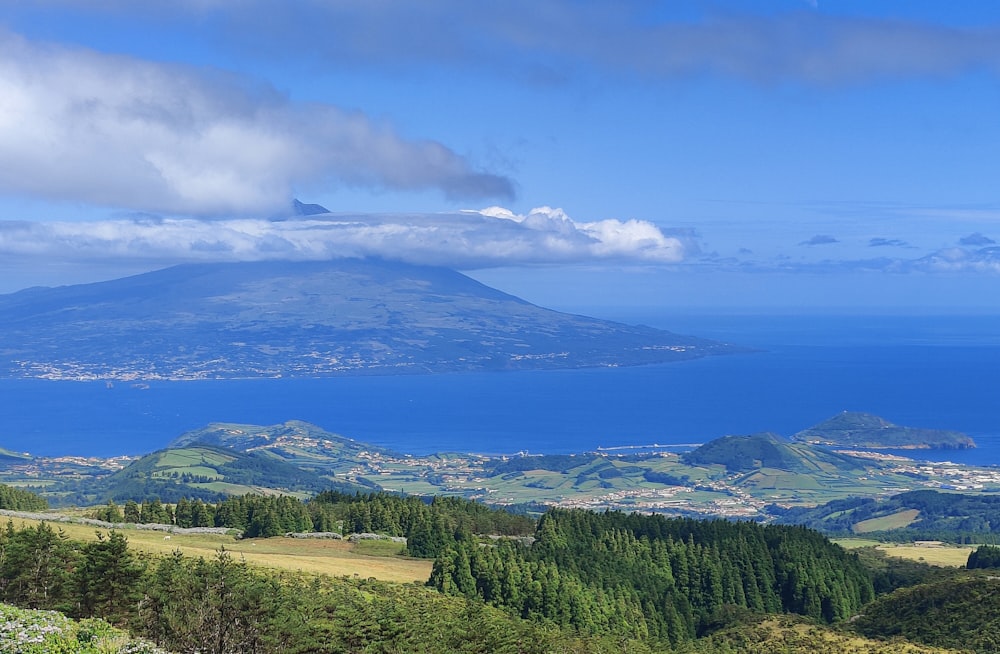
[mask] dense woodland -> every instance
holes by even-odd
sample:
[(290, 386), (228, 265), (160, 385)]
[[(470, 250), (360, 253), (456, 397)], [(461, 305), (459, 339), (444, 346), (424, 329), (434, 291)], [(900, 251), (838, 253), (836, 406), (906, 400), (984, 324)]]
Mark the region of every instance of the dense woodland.
[[(175, 554), (157, 557), (133, 552), (119, 530), (87, 543), (71, 541), (47, 524), (16, 530), (11, 522), (0, 533), (0, 601), (28, 608), (55, 609), (77, 618), (100, 617), (176, 652), (633, 652), (767, 652), (771, 651), (856, 652), (903, 652), (900, 642), (880, 643), (862, 638), (903, 637), (929, 646), (968, 647), (977, 652), (1000, 652), (993, 630), (1000, 634), (1000, 579), (890, 559), (873, 550), (849, 554), (809, 528), (552, 509), (536, 520), (455, 498), (422, 499), (392, 495), (325, 492), (306, 502), (286, 497), (245, 496), (213, 504), (188, 499), (173, 506), (156, 501), (102, 507), (108, 517), (180, 524), (225, 523), (249, 533), (333, 528), (408, 536), (408, 554), (435, 559), (427, 586), (287, 573), (250, 567), (222, 550), (209, 560)], [(992, 564), (998, 548), (983, 546), (969, 566)]]
[(864, 612), (853, 625), (862, 634), (882, 637), (903, 636), (908, 639), (940, 646), (986, 653), (1000, 652), (1000, 580), (991, 575), (969, 576), (958, 574), (938, 581), (900, 589), (879, 599), (865, 608)]
[(635, 634), (676, 644), (703, 634), (722, 612), (738, 609), (758, 613), (795, 613), (829, 622), (847, 619), (875, 597), (872, 582), (858, 560), (813, 531), (801, 528), (761, 526), (755, 523), (677, 519), (612, 512), (600, 514), (582, 511), (551, 510), (540, 519), (534, 544), (528, 547), (508, 541), (484, 548), (472, 539), (461, 539), (436, 559), (430, 582), (442, 592), (480, 598), (491, 604), (512, 609), (521, 617), (547, 620), (586, 634)]
[(48, 508), (48, 502), (43, 498), (31, 492), (2, 484), (0, 484), (0, 509), (19, 511), (40, 511)]
[(966, 567), (969, 569), (1000, 569), (1000, 546), (982, 545), (970, 554)]

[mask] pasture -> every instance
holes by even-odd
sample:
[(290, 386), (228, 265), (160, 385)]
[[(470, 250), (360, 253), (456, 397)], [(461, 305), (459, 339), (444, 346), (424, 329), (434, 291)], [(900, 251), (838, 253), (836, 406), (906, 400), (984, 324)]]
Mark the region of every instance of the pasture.
[[(167, 534), (163, 532), (132, 529), (122, 529), (130, 546), (138, 551), (158, 555), (168, 554), (175, 550), (181, 551), (185, 556), (211, 558), (223, 547), (236, 558), (258, 566), (336, 576), (354, 576), (401, 583), (426, 581), (430, 576), (432, 561), (423, 559), (416, 559), (400, 556), (401, 547), (398, 543), (384, 544), (377, 542), (355, 544), (339, 540), (305, 539), (278, 537), (263, 539), (237, 539), (233, 536), (212, 534)], [(107, 534), (106, 530), (73, 523), (49, 522), (50, 526), (75, 540), (95, 540), (97, 531)], [(12, 517), (15, 528), (38, 525), (38, 521)]]

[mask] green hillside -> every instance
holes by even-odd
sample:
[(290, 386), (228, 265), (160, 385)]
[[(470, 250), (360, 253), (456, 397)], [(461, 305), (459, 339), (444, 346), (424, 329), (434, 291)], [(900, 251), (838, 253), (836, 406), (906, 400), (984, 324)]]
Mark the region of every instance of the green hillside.
[(911, 643), (899, 638), (887, 639), (880, 637), (866, 638), (842, 629), (824, 627), (813, 622), (792, 616), (758, 618), (736, 626), (726, 627), (710, 635), (677, 648), (678, 654), (773, 654), (777, 653), (828, 654), (920, 654), (968, 652), (963, 649), (958, 650)]
[(661, 447), (568, 454), (490, 456), (455, 453), (415, 456), (356, 441), (300, 420), (267, 426), (217, 422), (181, 435), (165, 450), (137, 460), (127, 458), (37, 457), (0, 463), (0, 483), (34, 490), (55, 506), (103, 504), (109, 499), (140, 501), (157, 497), (166, 502), (185, 497), (214, 501), (224, 495), (276, 492), (306, 496), (329, 488), (397, 492), (425, 496), (445, 494), (483, 501), (488, 504), (630, 510), (678, 515), (757, 519), (777, 517), (789, 506), (815, 506), (852, 497), (880, 497), (891, 491), (952, 486), (989, 494), (1000, 489), (1000, 473), (994, 468), (923, 463), (877, 453), (844, 454), (804, 442), (791, 442), (772, 434), (722, 437), (683, 455)]
[(809, 474), (822, 473), (852, 472), (864, 469), (865, 463), (857, 458), (789, 442), (774, 434), (765, 433), (746, 436), (728, 436), (714, 440), (682, 456), (682, 461), (689, 465), (722, 465), (730, 472), (746, 472), (761, 469), (775, 469), (793, 473)]
[(359, 466), (367, 466), (374, 455), (400, 457), (404, 456), (388, 449), (357, 441), (328, 431), (304, 421), (289, 421), (282, 424), (267, 426), (225, 423), (211, 423), (205, 427), (187, 432), (170, 443), (169, 448), (181, 448), (196, 445), (201, 445), (240, 452), (265, 455), (271, 458), (310, 472), (323, 475), (345, 474)]
[(880, 637), (902, 636), (909, 640), (935, 646), (969, 650), (979, 653), (1000, 653), (1000, 579), (994, 576), (983, 576), (949, 579), (898, 590), (881, 598), (865, 608), (861, 616), (855, 621), (854, 626), (861, 634)]
[(182, 497), (215, 500), (227, 495), (237, 495), (259, 492), (310, 495), (333, 487), (360, 491), (360, 487), (332, 480), (263, 453), (253, 452), (242, 452), (204, 445), (188, 447), (167, 449), (147, 455), (133, 462), (122, 470), (93, 482), (86, 487), (85, 493), (95, 504), (111, 500), (119, 502), (157, 498), (165, 502), (175, 502)]
[(858, 447), (872, 449), (892, 448), (897, 449), (963, 449), (976, 447), (973, 439), (963, 433), (954, 431), (899, 426), (872, 414), (845, 411), (814, 426), (793, 435), (792, 439), (798, 441), (844, 447)]
[(858, 497), (832, 501), (819, 506), (775, 510), (779, 515), (776, 522), (783, 524), (800, 524), (831, 534), (869, 533), (881, 532), (898, 539), (917, 539), (973, 542), (1000, 534), (1000, 496), (989, 494), (977, 495), (922, 490), (902, 493), (879, 499)]

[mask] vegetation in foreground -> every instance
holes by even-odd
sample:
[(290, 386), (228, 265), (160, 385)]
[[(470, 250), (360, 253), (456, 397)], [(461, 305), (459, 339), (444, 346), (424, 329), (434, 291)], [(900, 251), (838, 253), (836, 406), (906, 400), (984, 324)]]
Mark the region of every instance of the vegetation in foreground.
[[(625, 651), (643, 653), (674, 651), (668, 643), (651, 635), (643, 638), (628, 630), (585, 632), (537, 614), (526, 619), (472, 597), (446, 595), (421, 585), (385, 583), (373, 579), (339, 578), (294, 574), (252, 567), (223, 550), (209, 558), (185, 556), (178, 552), (156, 558), (135, 553), (120, 532), (88, 543), (74, 542), (45, 524), (19, 530), (8, 527), (0, 538), (0, 587), (5, 601), (28, 607), (54, 608), (81, 619), (84, 631), (96, 615), (173, 651), (229, 653), (264, 652), (315, 653), (386, 652), (608, 653)], [(722, 608), (706, 625), (708, 640), (684, 641), (676, 652), (755, 651), (742, 645), (755, 642), (763, 652), (767, 641), (795, 644), (789, 651), (842, 652), (844, 643), (858, 644), (862, 652), (899, 651), (858, 636), (836, 632), (820, 624)], [(141, 648), (97, 651), (146, 652)]]
[(727, 627), (706, 637), (684, 645), (677, 649), (678, 654), (766, 654), (785, 653), (838, 654), (923, 654), (953, 652), (969, 653), (967, 649), (961, 648), (956, 650), (912, 643), (901, 638), (867, 638), (851, 631), (828, 628), (793, 616), (776, 616), (734, 626)]
[(961, 574), (948, 578), (897, 590), (879, 599), (867, 607), (853, 625), (858, 632), (868, 636), (885, 637), (902, 636), (912, 641), (984, 653), (1000, 652), (1000, 579), (994, 576), (969, 576)]
[[(890, 557), (871, 546), (848, 553), (807, 528), (552, 509), (536, 521), (452, 498), (429, 503), (397, 496), (324, 494), (320, 514), (347, 527), (381, 527), (412, 533), (434, 560), (430, 585), (390, 583), (362, 577), (333, 577), (256, 567), (225, 548), (199, 557), (169, 550), (165, 540), (158, 556), (134, 550), (122, 531), (103, 532), (83, 543), (44, 523), (0, 530), (0, 600), (23, 607), (58, 610), (82, 621), (68, 624), (66, 633), (103, 643), (93, 652), (140, 652), (150, 645), (96, 640), (88, 634), (107, 627), (97, 617), (173, 651), (235, 652), (640, 652), (866, 652), (1000, 651), (992, 634), (1000, 629), (1000, 582), (991, 573), (939, 568)], [(271, 503), (245, 497), (242, 506), (266, 512), (280, 506), (297, 515), (301, 502), (280, 497)], [(982, 546), (970, 563), (993, 564), (994, 547)], [(90, 651), (75, 644), (43, 651)], [(472, 529), (512, 534), (488, 539)], [(534, 527), (531, 538), (520, 535), (528, 524)], [(2, 645), (21, 651), (7, 635)], [(300, 539), (278, 540), (309, 545)]]
[(103, 620), (93, 619), (74, 621), (58, 612), (23, 609), (0, 602), (0, 654), (48, 654), (59, 652), (78, 654), (168, 654), (148, 641), (132, 638), (127, 632), (113, 627)]

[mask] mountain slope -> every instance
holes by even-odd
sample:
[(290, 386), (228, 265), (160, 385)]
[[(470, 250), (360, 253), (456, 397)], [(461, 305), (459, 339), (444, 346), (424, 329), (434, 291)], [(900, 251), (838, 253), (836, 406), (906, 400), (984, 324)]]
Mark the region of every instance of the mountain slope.
[(309, 472), (327, 475), (344, 474), (361, 466), (366, 468), (374, 455), (405, 456), (377, 446), (358, 442), (343, 436), (326, 431), (319, 427), (306, 422), (292, 420), (279, 425), (265, 426), (222, 423), (212, 423), (202, 428), (190, 431), (172, 441), (168, 448), (180, 448), (206, 446), (246, 453), (254, 453), (287, 463)]
[(682, 456), (682, 460), (689, 465), (722, 465), (732, 472), (744, 472), (767, 468), (777, 469), (795, 473), (814, 474), (821, 472), (856, 471), (865, 469), (865, 463), (858, 459), (801, 444), (791, 443), (770, 432), (745, 436), (728, 436), (713, 440)]
[(1000, 579), (993, 576), (948, 579), (898, 590), (865, 607), (863, 614), (852, 624), (853, 628), (865, 635), (880, 637), (902, 636), (912, 641), (939, 647), (960, 648), (964, 651), (997, 652), (1000, 647), (997, 636), (1000, 631)]
[(99, 501), (158, 498), (166, 502), (175, 502), (181, 497), (213, 500), (225, 495), (267, 492), (303, 493), (311, 494), (332, 488), (338, 488), (349, 492), (361, 489), (357, 486), (334, 481), (262, 453), (242, 452), (204, 445), (165, 449), (142, 457), (123, 469), (96, 482), (89, 490)]
[(56, 288), (35, 288), (0, 297), (0, 376), (70, 379), (179, 379), (376, 374), (639, 365), (738, 351), (731, 346), (641, 326), (632, 326), (547, 310), (491, 288), (449, 269), (372, 260), (342, 260), (322, 262), (268, 262), (184, 265), (108, 282)]

